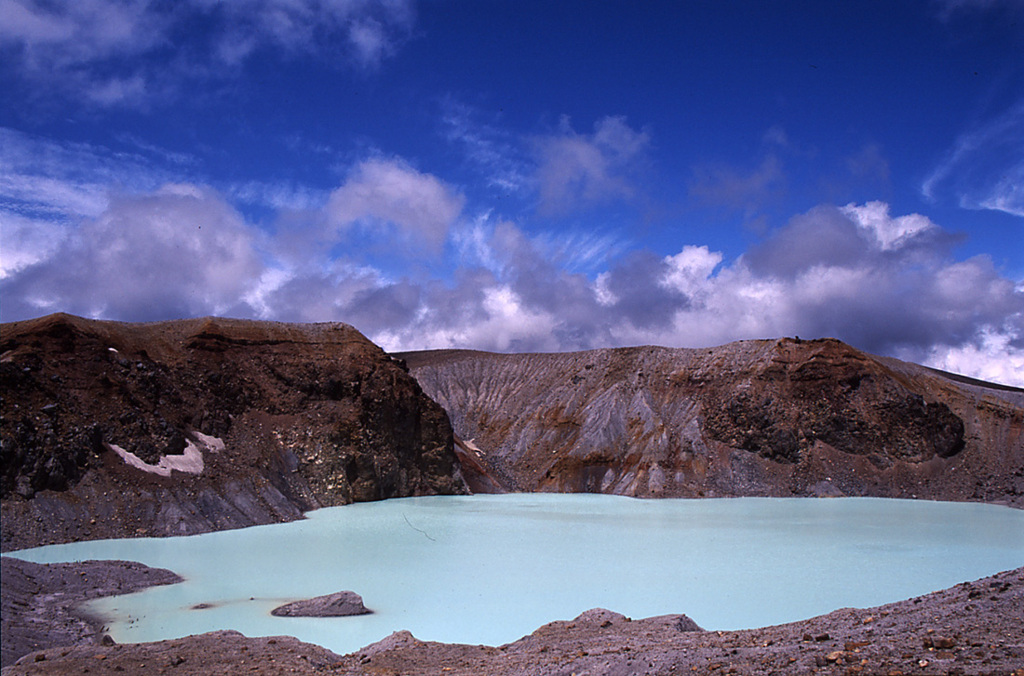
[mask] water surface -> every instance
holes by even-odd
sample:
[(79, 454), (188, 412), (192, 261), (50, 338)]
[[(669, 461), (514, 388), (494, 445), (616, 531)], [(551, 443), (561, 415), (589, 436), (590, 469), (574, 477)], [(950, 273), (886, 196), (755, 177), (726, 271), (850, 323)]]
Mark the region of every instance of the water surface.
[[(684, 612), (707, 629), (738, 629), (795, 621), (843, 607), (866, 607), (899, 600), (1024, 565), (1024, 512), (990, 505), (878, 499), (766, 499), (644, 500), (602, 495), (518, 494), (399, 499), (314, 511), (303, 521), (186, 537), (113, 540), (58, 545), (17, 552), (17, 557), (39, 562), (124, 558), (174, 570), (188, 582), (94, 602), (90, 606), (110, 618), (110, 634), (119, 642), (155, 640), (230, 628), (252, 636), (289, 634), (345, 654), (404, 628), (420, 639), (496, 645), (512, 641), (555, 619), (568, 619), (591, 607), (603, 607), (634, 617)], [(282, 603), (346, 589), (359, 592), (374, 615), (344, 618), (275, 618), (269, 612)]]

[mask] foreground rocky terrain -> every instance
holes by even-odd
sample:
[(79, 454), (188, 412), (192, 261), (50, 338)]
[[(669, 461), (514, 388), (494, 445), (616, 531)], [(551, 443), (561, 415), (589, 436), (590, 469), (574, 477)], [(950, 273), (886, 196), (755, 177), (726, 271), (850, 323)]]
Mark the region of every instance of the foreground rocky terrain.
[(864, 353), (834, 339), (743, 341), (709, 349), (630, 348), (597, 350), (577, 353), (512, 355), (453, 350), (401, 354), (425, 391), (447, 410), (455, 430), (466, 476), (475, 490), (587, 491), (649, 497), (778, 496), (868, 496), (986, 501), (1024, 507), (1024, 390), (988, 384)]
[(0, 666), (7, 666), (23, 655), (43, 648), (80, 644), (102, 644), (101, 622), (79, 608), (81, 602), (106, 596), (126, 594), (151, 586), (177, 583), (183, 579), (171, 571), (151, 568), (135, 562), (117, 561), (96, 561), (44, 565), (4, 557), (0, 560), (3, 583), (0, 589), (0, 611), (3, 619), (0, 646)]
[[(440, 644), (420, 641), (407, 632), (399, 632), (356, 653), (344, 657), (290, 637), (250, 638), (227, 631), (147, 644), (107, 645), (93, 636), (73, 645), (51, 645), (26, 655), (2, 672), (6, 676), (17, 674), (181, 674), (212, 675), (249, 673), (263, 675), (291, 674), (404, 675), (582, 675), (767, 674), (983, 675), (1024, 676), (1024, 569), (1018, 569), (914, 599), (870, 609), (845, 609), (801, 622), (744, 631), (703, 631), (683, 615), (633, 620), (605, 610), (592, 610), (571, 621), (552, 622), (518, 641), (499, 647)], [(60, 588), (58, 573), (31, 570), (44, 594)], [(117, 561), (108, 564), (127, 578), (139, 578), (140, 571), (125, 571)]]
[(323, 506), (392, 497), (465, 491), (454, 452), (450, 425), (444, 411), (425, 395), (403, 367), (351, 327), (341, 324), (294, 325), (209, 318), (147, 324), (126, 324), (56, 315), (0, 326), (0, 487), (3, 551), (51, 543), (112, 537), (188, 534), (300, 518), (303, 511)]

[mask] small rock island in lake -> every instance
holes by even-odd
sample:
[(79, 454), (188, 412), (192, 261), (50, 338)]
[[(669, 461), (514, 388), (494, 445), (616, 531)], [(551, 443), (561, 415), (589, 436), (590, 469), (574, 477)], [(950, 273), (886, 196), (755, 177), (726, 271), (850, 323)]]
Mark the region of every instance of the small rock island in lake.
[(342, 591), (336, 593), (293, 602), (275, 608), (272, 612), (273, 616), (294, 617), (338, 617), (368, 614), (373, 612), (366, 608), (360, 595), (351, 591)]

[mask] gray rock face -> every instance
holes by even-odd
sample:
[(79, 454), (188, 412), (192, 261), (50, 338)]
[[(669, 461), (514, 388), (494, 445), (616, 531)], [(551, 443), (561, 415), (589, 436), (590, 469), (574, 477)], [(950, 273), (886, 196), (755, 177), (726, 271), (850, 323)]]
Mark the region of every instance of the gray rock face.
[(979, 383), (892, 359), (875, 357), (832, 339), (807, 341), (784, 339), (739, 342), (708, 349), (642, 347), (553, 354), (498, 354), (451, 350), (401, 354), (426, 393), (442, 405), (451, 417), (464, 474), (476, 491), (599, 492), (645, 497), (799, 496), (836, 495), (995, 501), (1024, 506), (1024, 390)]
[(81, 606), (82, 601), (108, 596), (126, 594), (152, 586), (181, 582), (182, 578), (168, 570), (150, 568), (139, 563), (123, 561), (93, 561), (53, 564), (39, 564), (6, 557), (0, 559), (2, 578), (0, 589), (0, 666), (7, 667), (24, 654), (37, 650), (74, 644), (106, 644), (109, 638), (100, 631), (103, 621)]
[(272, 611), (272, 615), (286, 617), (338, 617), (368, 614), (372, 612), (366, 608), (360, 595), (351, 591), (341, 591), (336, 593), (290, 603), (277, 607)]

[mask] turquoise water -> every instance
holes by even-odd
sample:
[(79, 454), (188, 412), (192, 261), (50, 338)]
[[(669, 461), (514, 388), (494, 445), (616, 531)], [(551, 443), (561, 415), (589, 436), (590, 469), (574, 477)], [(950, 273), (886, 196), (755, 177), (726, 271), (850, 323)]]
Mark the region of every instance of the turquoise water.
[[(405, 628), (421, 639), (495, 645), (515, 640), (544, 624), (598, 606), (636, 617), (683, 612), (707, 629), (747, 628), (803, 619), (842, 607), (864, 607), (895, 601), (1024, 565), (1024, 512), (990, 505), (875, 499), (782, 499), (644, 500), (602, 495), (517, 494), (400, 499), (314, 511), (303, 521), (186, 537), (96, 541), (23, 550), (16, 557), (39, 562), (122, 558), (176, 571), (188, 582), (94, 602), (90, 607), (110, 618), (110, 634), (119, 642), (147, 641), (231, 628), (252, 636), (289, 634), (344, 654)], [(344, 618), (275, 618), (269, 612), (283, 602), (347, 589), (361, 594), (373, 615)]]

